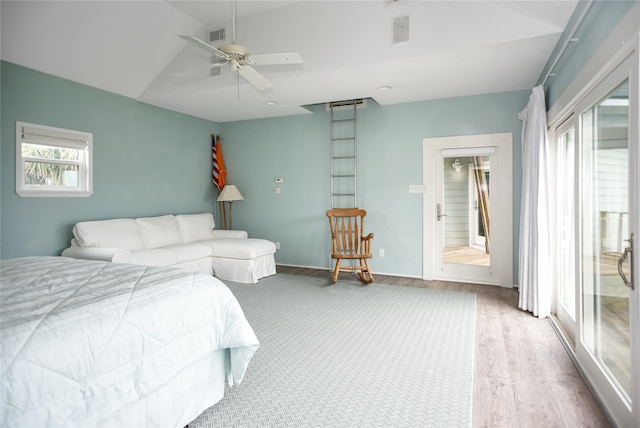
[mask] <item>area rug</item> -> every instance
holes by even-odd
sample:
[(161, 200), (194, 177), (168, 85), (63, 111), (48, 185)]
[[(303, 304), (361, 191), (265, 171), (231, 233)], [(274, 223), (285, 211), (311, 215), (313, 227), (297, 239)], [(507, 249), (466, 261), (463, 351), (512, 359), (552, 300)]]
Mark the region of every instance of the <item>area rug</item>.
[(331, 286), (326, 279), (282, 274), (278, 274), (254, 284), (226, 283), (239, 301), (261, 344), (250, 364), (242, 384), (226, 389), (224, 398), (189, 424), (189, 428), (238, 427), (471, 427), (472, 406), (476, 296), (471, 294), (379, 284), (364, 285), (357, 281), (341, 281)]

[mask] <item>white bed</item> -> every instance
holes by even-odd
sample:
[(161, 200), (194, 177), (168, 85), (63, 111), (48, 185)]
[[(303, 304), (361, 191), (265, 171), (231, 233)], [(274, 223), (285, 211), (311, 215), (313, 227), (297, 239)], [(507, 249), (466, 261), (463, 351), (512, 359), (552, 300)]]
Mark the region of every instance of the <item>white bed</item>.
[(31, 257), (2, 261), (0, 278), (1, 390), (0, 427), (133, 427), (144, 426), (183, 427), (223, 396), (225, 380), (231, 385), (241, 382), (249, 363), (259, 344), (236, 299), (222, 282), (208, 275), (173, 269), (54, 257)]

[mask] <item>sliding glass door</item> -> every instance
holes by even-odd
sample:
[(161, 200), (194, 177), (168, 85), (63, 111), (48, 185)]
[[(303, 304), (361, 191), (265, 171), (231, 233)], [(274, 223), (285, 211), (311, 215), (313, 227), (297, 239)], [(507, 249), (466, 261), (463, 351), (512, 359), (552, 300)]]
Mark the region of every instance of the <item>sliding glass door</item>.
[(582, 219), (581, 254), (583, 316), (582, 321), (582, 343), (601, 368), (604, 374), (626, 402), (631, 403), (631, 360), (629, 307), (631, 290), (624, 282), (624, 276), (631, 278), (629, 258), (621, 261), (630, 236), (629, 223), (630, 208), (629, 203), (629, 82), (626, 80), (605, 97), (582, 114), (582, 174), (583, 200), (581, 214)]
[(576, 361), (607, 411), (619, 426), (637, 426), (640, 415), (640, 294), (637, 271), (632, 266), (640, 266), (637, 245), (640, 222), (639, 202), (640, 196), (640, 155), (638, 145), (638, 57), (635, 53), (625, 59), (578, 101), (562, 125), (556, 128), (556, 224), (555, 249), (557, 256), (555, 314), (575, 351)]

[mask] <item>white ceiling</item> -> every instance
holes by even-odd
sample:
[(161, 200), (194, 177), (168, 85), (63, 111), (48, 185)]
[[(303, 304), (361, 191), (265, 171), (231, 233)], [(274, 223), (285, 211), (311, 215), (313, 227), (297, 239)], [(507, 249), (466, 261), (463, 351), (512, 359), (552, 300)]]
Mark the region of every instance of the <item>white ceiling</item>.
[[(255, 66), (272, 83), (273, 88), (259, 92), (226, 66), (216, 78), (209, 75), (210, 54), (178, 37), (183, 34), (204, 38), (206, 30), (227, 27), (227, 39), (231, 38), (231, 0), (199, 1), (1, 1), (1, 59), (165, 108), (219, 122), (309, 113), (301, 106), (348, 99), (370, 97), (381, 105), (525, 89), (534, 87), (578, 0), (427, 1), (401, 0), (389, 5), (387, 0), (330, 1), (326, 0), (237, 0), (237, 42), (256, 54), (298, 51), (305, 62), (301, 65)], [(410, 20), (410, 42), (392, 46), (392, 19), (408, 15)], [(393, 90), (379, 91), (382, 85), (392, 86)], [(277, 105), (267, 105), (266, 101), (276, 101)]]

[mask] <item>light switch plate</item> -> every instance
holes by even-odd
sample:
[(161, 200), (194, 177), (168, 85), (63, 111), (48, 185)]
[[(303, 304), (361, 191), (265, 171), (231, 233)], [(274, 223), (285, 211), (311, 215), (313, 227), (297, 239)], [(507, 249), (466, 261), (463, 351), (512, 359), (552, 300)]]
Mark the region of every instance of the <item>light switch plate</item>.
[(426, 192), (426, 188), (425, 185), (409, 185), (409, 193), (424, 193)]

